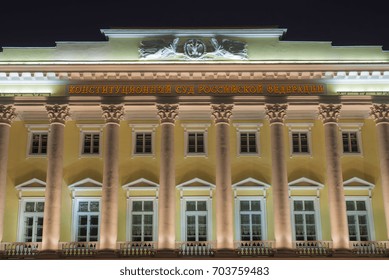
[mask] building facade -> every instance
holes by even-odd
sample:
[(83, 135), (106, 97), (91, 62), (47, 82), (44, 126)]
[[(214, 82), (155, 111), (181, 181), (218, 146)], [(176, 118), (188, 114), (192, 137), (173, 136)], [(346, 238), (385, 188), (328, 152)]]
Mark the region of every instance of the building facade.
[(387, 257), (389, 250), (389, 54), (378, 47), (333, 47), (330, 42), (291, 42), (282, 40), (285, 29), (147, 29), (118, 29), (102, 30), (108, 40), (102, 42), (58, 42), (54, 48), (4, 48), (0, 54), (0, 258), (129, 258), (148, 257), (169, 258), (204, 257), (230, 258), (257, 257), (277, 258), (324, 257), (332, 258)]

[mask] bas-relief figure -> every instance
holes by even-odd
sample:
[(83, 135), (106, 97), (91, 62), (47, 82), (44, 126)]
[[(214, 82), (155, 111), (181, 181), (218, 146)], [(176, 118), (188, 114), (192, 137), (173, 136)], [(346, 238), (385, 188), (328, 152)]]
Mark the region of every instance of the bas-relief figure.
[[(162, 39), (150, 40), (146, 40), (142, 41), (139, 49), (140, 57), (141, 59), (150, 60), (160, 59), (191, 60), (211, 60), (215, 59), (240, 60), (248, 60), (247, 49), (247, 45), (245, 42), (227, 39), (221, 39), (211, 38), (207, 45), (202, 39), (191, 39), (187, 40), (183, 43), (179, 44), (180, 38), (175, 38), (174, 40), (168, 41)], [(208, 53), (207, 50), (211, 50)]]

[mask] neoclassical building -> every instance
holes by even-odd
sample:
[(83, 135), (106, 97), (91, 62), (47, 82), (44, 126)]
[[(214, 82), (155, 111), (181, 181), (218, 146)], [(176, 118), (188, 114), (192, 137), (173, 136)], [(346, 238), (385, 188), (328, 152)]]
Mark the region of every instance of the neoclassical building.
[(264, 257), (269, 258), (345, 258), (388, 257), (389, 251), (389, 53), (372, 46), (335, 47), (329, 42), (293, 42), (282, 40), (286, 29), (117, 29), (101, 30), (108, 40), (101, 42), (58, 42), (51, 48), (3, 48), (0, 54), (0, 258), (224, 258)]

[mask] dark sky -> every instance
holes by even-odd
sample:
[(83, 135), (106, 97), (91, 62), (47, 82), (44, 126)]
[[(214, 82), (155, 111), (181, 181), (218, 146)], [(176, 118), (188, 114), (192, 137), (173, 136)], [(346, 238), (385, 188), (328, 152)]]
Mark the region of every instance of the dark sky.
[(385, 4), (389, 1), (331, 0), (292, 1), (230, 0), (225, 1), (215, 0), (207, 0), (203, 1), (195, 0), (152, 0), (122, 1), (110, 0), (105, 2), (84, 0), (36, 1), (25, 1), (9, 0), (0, 2), (0, 47), (23, 46), (54, 46), (56, 41), (76, 41), (105, 40), (99, 30), (103, 28), (112, 28), (127, 27), (131, 28), (146, 27), (176, 28), (181, 27), (256, 27), (269, 26), (289, 29), (284, 40), (311, 41), (332, 41), (334, 45), (381, 45), (385, 50), (389, 50), (389, 11)]

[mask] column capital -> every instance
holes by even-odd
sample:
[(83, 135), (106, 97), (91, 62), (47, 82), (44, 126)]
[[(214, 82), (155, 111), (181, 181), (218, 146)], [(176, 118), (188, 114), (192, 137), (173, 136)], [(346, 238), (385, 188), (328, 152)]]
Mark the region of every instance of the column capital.
[(323, 122), (323, 124), (332, 123), (337, 123), (339, 118), (340, 112), (342, 105), (340, 104), (320, 104), (319, 107), (319, 114), (318, 112), (319, 117)]
[(170, 123), (174, 124), (175, 120), (178, 115), (178, 111), (179, 107), (177, 104), (156, 104), (157, 112), (157, 113), (160, 118), (161, 125), (163, 123)]
[(47, 105), (45, 106), (47, 111), (49, 120), (51, 124), (56, 123), (65, 124), (66, 120), (68, 120), (70, 116), (69, 109), (70, 108), (66, 105), (60, 105), (56, 104), (54, 105)]
[(386, 104), (373, 104), (371, 108), (370, 109), (370, 115), (374, 120), (376, 124), (383, 123), (389, 123), (389, 106)]
[(102, 111), (102, 115), (105, 120), (105, 123), (112, 123), (119, 124), (122, 119), (123, 121), (124, 117), (124, 109), (123, 105), (114, 105), (110, 104), (112, 105), (101, 105)]
[(229, 123), (232, 113), (233, 105), (231, 104), (213, 104), (212, 106), (211, 104), (212, 114), (213, 118), (214, 116), (214, 120), (215, 124), (220, 123)]
[(288, 107), (288, 104), (266, 104), (265, 107), (265, 114), (268, 119), (269, 119), (270, 123), (270, 124), (277, 123), (284, 123), (284, 121), (286, 117), (286, 111)]
[(16, 116), (15, 109), (13, 105), (2, 105), (1, 103), (0, 108), (0, 124), (5, 124), (10, 125), (13, 120)]

